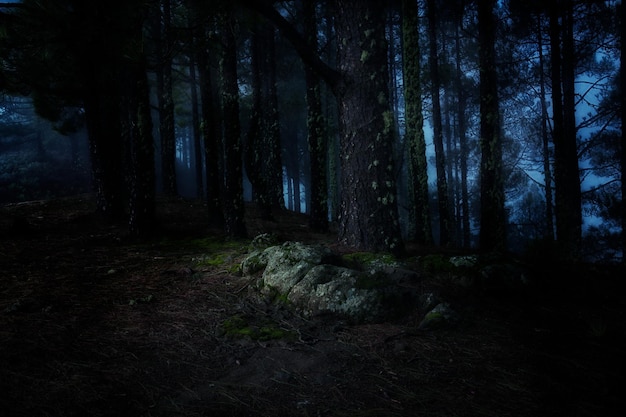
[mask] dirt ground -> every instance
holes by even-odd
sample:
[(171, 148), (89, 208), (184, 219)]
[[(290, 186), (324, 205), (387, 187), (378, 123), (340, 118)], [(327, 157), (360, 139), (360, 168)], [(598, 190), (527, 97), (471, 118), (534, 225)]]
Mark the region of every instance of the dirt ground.
[[(453, 327), (429, 331), (416, 331), (422, 312), (418, 311), (391, 323), (351, 325), (333, 318), (306, 320), (281, 307), (267, 304), (250, 293), (250, 279), (237, 273), (237, 265), (250, 250), (249, 241), (228, 242), (208, 227), (202, 202), (181, 200), (158, 203), (159, 225), (151, 239), (140, 242), (128, 240), (124, 229), (97, 221), (92, 200), (88, 195), (74, 198), (14, 204), (0, 208), (0, 416), (351, 416), (617, 416), (625, 412), (624, 292), (617, 289), (624, 277), (611, 269), (590, 266), (584, 286), (559, 293), (519, 296), (484, 293), (446, 294), (462, 319)], [(259, 221), (251, 207), (247, 219), (250, 235), (273, 231), (282, 240), (324, 242), (339, 251), (332, 234), (313, 234), (307, 229), (305, 216), (279, 212), (275, 222)], [(445, 292), (444, 278), (420, 272), (419, 288)], [(250, 333), (227, 331), (234, 321), (245, 322)], [(421, 254), (417, 248), (409, 248), (414, 259)]]

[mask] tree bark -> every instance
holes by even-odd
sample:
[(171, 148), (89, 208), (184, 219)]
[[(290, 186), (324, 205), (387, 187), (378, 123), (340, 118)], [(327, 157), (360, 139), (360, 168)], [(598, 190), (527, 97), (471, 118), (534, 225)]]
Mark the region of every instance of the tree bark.
[(178, 195), (176, 173), (176, 149), (175, 126), (174, 104), (172, 94), (172, 67), (170, 31), (171, 21), (171, 0), (162, 0), (162, 26), (158, 37), (159, 61), (160, 64), (157, 70), (157, 96), (159, 111), (159, 130), (161, 146), (161, 167), (163, 182), (163, 190), (166, 195), (171, 196)]
[(429, 204), (428, 175), (427, 169), (426, 144), (423, 128), (422, 97), (420, 60), (418, 6), (416, 0), (402, 0), (403, 70), (406, 122), (406, 140), (408, 144), (409, 156), (409, 185), (412, 192), (411, 199), (411, 213), (415, 232), (414, 239), (418, 244), (429, 245), (433, 243)]
[(428, 0), (427, 5), (427, 11), (429, 26), (429, 62), (431, 74), (432, 111), (433, 131), (433, 140), (435, 151), (436, 168), (437, 176), (436, 182), (437, 186), (437, 194), (439, 214), (439, 243), (443, 246), (447, 245), (450, 241), (450, 236), (451, 218), (449, 206), (448, 187), (446, 176), (446, 166), (443, 142), (443, 135), (440, 96), (440, 86), (439, 67), (437, 45), (437, 13), (435, 0)]
[(468, 182), (468, 170), (467, 163), (469, 153), (468, 146), (468, 141), (466, 133), (466, 115), (467, 99), (464, 87), (464, 75), (461, 68), (461, 38), (460, 33), (463, 23), (463, 2), (460, 2), (458, 13), (458, 20), (455, 31), (456, 76), (456, 86), (458, 98), (457, 116), (458, 120), (458, 129), (460, 154), (459, 159), (461, 197), (460, 209), (461, 221), (461, 235), (460, 235), (462, 247), (467, 248), (471, 247), (471, 239)]
[[(571, 126), (574, 109), (571, 105), (571, 99), (567, 99), (568, 108), (566, 108), (566, 89), (568, 96), (572, 94), (572, 88), (564, 78), (571, 76), (562, 56), (565, 52), (572, 60), (571, 51), (564, 51), (567, 42), (562, 44), (567, 36), (561, 27), (559, 20), (562, 16), (559, 0), (552, 0), (549, 6), (551, 58), (551, 77), (553, 105), (553, 125), (555, 197), (556, 234), (563, 259), (577, 258), (580, 247), (581, 227), (582, 220), (577, 214), (581, 213), (580, 192), (580, 183), (576, 151), (575, 130)], [(566, 112), (570, 113), (566, 118)]]
[(246, 237), (247, 233), (244, 216), (245, 212), (243, 193), (242, 162), (240, 136), (239, 109), (239, 92), (237, 80), (237, 61), (235, 35), (236, 21), (231, 13), (226, 12), (220, 16), (222, 43), (222, 54), (220, 62), (220, 73), (222, 86), (223, 126), (224, 159), (223, 174), (224, 181), (223, 204), (226, 234), (232, 238)]
[(201, 106), (201, 130), (204, 147), (204, 156), (207, 210), (209, 224), (216, 227), (223, 227), (224, 221), (221, 200), (221, 192), (223, 181), (220, 174), (220, 168), (222, 151), (219, 121), (222, 118), (217, 116), (220, 110), (216, 104), (217, 100), (210, 63), (210, 59), (206, 45), (207, 35), (204, 31), (198, 38), (200, 44), (197, 52), (198, 72)]
[[(327, 170), (327, 140), (325, 128), (325, 120), (322, 110), (320, 83), (319, 77), (310, 66), (305, 65), (307, 116), (307, 139), (310, 157), (310, 182), (309, 225), (313, 230), (324, 231), (328, 229), (328, 199)], [(315, 4), (314, 0), (305, 0), (303, 7), (303, 18), (304, 32), (309, 44), (317, 51), (317, 24)]]
[(139, 238), (149, 235), (153, 229), (155, 212), (154, 191), (155, 184), (154, 163), (154, 153), (149, 91), (145, 60), (142, 55), (134, 62), (129, 62), (128, 75), (129, 85), (126, 91), (127, 119), (125, 124), (129, 129), (127, 136), (130, 140), (130, 152), (132, 164), (130, 176), (129, 221), (129, 230), (132, 237)]
[(389, 100), (384, 5), (377, 1), (336, 0), (338, 51), (338, 63), (345, 83), (339, 94), (341, 142), (340, 146), (342, 191), (341, 200), (339, 238), (342, 243), (362, 250), (402, 252), (403, 247), (398, 220), (393, 148), (393, 117), (390, 110)]
[(541, 26), (541, 15), (538, 15), (537, 35), (538, 43), (539, 69), (540, 98), (541, 102), (541, 126), (542, 150), (544, 173), (546, 209), (546, 227), (544, 233), (544, 238), (550, 242), (554, 241), (554, 220), (553, 203), (552, 180), (552, 171), (550, 157), (548, 127), (548, 115), (544, 69), (545, 67)]
[(481, 153), (480, 176), (481, 203), (480, 216), (480, 251), (485, 252), (502, 252), (506, 250), (506, 220), (504, 187), (502, 169), (502, 146), (495, 51), (495, 22), (493, 14), (494, 0), (479, 0), (478, 5), (479, 39), (480, 95), (480, 143)]
[(622, 264), (626, 265), (626, 94), (624, 94), (626, 91), (626, 4), (622, 3), (619, 7), (620, 13), (619, 12), (620, 35), (620, 64), (619, 75), (621, 92), (620, 96), (622, 127), (622, 136), (620, 154), (620, 164), (622, 199)]

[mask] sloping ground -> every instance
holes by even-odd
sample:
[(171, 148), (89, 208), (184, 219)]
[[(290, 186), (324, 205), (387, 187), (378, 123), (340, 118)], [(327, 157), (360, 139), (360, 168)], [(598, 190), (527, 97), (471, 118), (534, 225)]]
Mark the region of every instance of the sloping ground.
[[(624, 411), (623, 388), (626, 352), (624, 342), (624, 293), (614, 289), (622, 276), (601, 268), (590, 268), (582, 286), (570, 286), (563, 290), (520, 296), (484, 293), (450, 287), (448, 275), (420, 272), (419, 289), (444, 294), (460, 314), (461, 320), (455, 327), (429, 331), (415, 330), (423, 314), (418, 311), (395, 322), (351, 326), (331, 318), (303, 320), (282, 307), (267, 304), (250, 293), (249, 280), (238, 275), (236, 267), (249, 250), (249, 241), (229, 242), (208, 228), (202, 203), (179, 200), (158, 203), (161, 226), (152, 239), (141, 242), (128, 241), (122, 228), (100, 224), (92, 214), (93, 203), (88, 195), (75, 198), (13, 205), (0, 209), (0, 405), (1, 416), (528, 416), (615, 416)], [(282, 240), (326, 242), (337, 251), (333, 235), (310, 234), (304, 216), (281, 212), (274, 223), (257, 219), (253, 206), (247, 210), (251, 236), (271, 230)]]

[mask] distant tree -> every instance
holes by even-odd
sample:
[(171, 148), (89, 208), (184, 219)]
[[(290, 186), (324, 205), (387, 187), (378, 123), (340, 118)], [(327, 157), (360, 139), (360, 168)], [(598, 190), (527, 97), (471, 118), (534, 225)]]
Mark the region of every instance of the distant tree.
[(437, 0), (427, 0), (428, 35), (429, 43), (429, 64), (431, 80), (432, 112), (433, 144), (434, 142), (437, 179), (436, 178), (437, 190), (437, 197), (439, 217), (439, 244), (443, 246), (450, 244), (451, 217), (449, 207), (448, 184), (446, 176), (446, 158), (444, 153), (443, 136), (442, 117), (440, 95), (441, 84), (439, 70), (438, 45), (437, 34), (439, 29), (438, 25)]
[(502, 135), (501, 131), (495, 51), (496, 27), (493, 11), (495, 4), (495, 0), (478, 0), (479, 47), (480, 97), (480, 112), (481, 118), (480, 131), (481, 162), (480, 167), (480, 194), (481, 198), (480, 231), (480, 250), (484, 252), (501, 252), (506, 250), (506, 228), (507, 220), (504, 206), (505, 200), (502, 167)]
[(419, 33), (418, 6), (416, 0), (402, 0), (403, 74), (406, 120), (406, 139), (409, 151), (409, 184), (411, 192), (411, 210), (412, 220), (415, 224), (415, 234), (414, 238), (417, 243), (428, 245), (432, 244), (433, 240), (428, 199), (429, 199), (426, 147), (423, 125), (421, 76)]
[(245, 237), (247, 233), (244, 215), (245, 211), (243, 196), (243, 184), (242, 161), (239, 114), (239, 87), (237, 81), (237, 48), (235, 40), (235, 33), (237, 22), (232, 9), (221, 13), (219, 17), (220, 21), (221, 50), (220, 65), (221, 91), (223, 111), (223, 132), (224, 154), (223, 177), (225, 182), (222, 196), (222, 200), (225, 223), (225, 230), (228, 236), (235, 238)]
[[(128, 69), (127, 88), (124, 101), (126, 119), (122, 122), (124, 135), (130, 148), (130, 155), (132, 162), (129, 183), (129, 230), (131, 235), (135, 237), (143, 237), (150, 234), (153, 230), (155, 218), (155, 204), (154, 200), (155, 186), (154, 149), (153, 144), (151, 110), (145, 57), (139, 51), (127, 65)], [(137, 42), (139, 47), (141, 42), (141, 25), (138, 24), (139, 32)]]
[(193, 136), (195, 177), (196, 189), (196, 198), (202, 198), (204, 193), (203, 180), (203, 163), (201, 122), (200, 121), (200, 108), (199, 87), (197, 63), (199, 52), (197, 52), (199, 48), (196, 44), (196, 31), (193, 18), (190, 13), (187, 14), (188, 32), (187, 42), (188, 46), (189, 82), (190, 86), (191, 102), (191, 109)]
[[(324, 231), (328, 229), (328, 213), (327, 198), (328, 194), (327, 175), (327, 142), (325, 127), (325, 120), (322, 108), (320, 78), (309, 65), (305, 67), (307, 114), (307, 138), (310, 157), (310, 171), (311, 183), (309, 213), (309, 225), (313, 230)], [(314, 50), (318, 51), (316, 7), (314, 0), (304, 0), (302, 14), (303, 18), (304, 34), (308, 43)]]
[(251, 113), (247, 135), (245, 155), (248, 177), (252, 185), (253, 200), (257, 203), (264, 218), (272, 218), (271, 209), (279, 209), (284, 207), (279, 115), (276, 81), (275, 28), (264, 21), (253, 21), (250, 39), (250, 55), (252, 100)]
[(456, 111), (459, 148), (459, 181), (460, 195), (459, 214), (461, 218), (458, 225), (460, 229), (459, 238), (462, 247), (469, 248), (471, 244), (470, 216), (468, 182), (468, 169), (469, 147), (467, 115), (468, 101), (472, 95), (468, 84), (473, 87), (473, 83), (469, 83), (462, 67), (462, 45), (461, 32), (464, 31), (463, 25), (464, 17), (464, 2), (462, 1), (457, 4), (456, 12), (457, 20), (455, 23), (454, 43), (455, 57), (455, 65), (454, 86), (457, 96), (457, 107)]
[[(39, 113), (50, 120), (58, 120), (64, 109), (82, 106), (89, 138), (93, 181), (96, 193), (97, 211), (108, 218), (120, 221), (130, 220), (132, 234), (140, 235), (151, 218), (152, 193), (148, 184), (151, 180), (150, 165), (152, 147), (145, 146), (151, 133), (150, 120), (146, 116), (145, 90), (140, 72), (146, 68), (143, 62), (143, 26), (146, 9), (141, 1), (87, 2), (68, 0), (53, 2), (41, 2), (26, 0), (12, 15), (5, 33), (10, 37), (9, 48), (3, 50), (12, 61), (15, 69), (12, 74), (15, 84), (23, 87), (23, 92), (30, 94)], [(136, 123), (129, 123), (129, 117)]]
[(216, 7), (216, 4), (208, 5), (201, 0), (188, 0), (189, 15), (193, 18), (190, 25), (195, 46), (195, 59), (197, 63), (198, 79), (201, 106), (200, 117), (200, 129), (204, 146), (205, 188), (209, 224), (216, 227), (224, 227), (224, 214), (222, 209), (221, 196), (224, 182), (222, 173), (220, 168), (223, 154), (221, 127), (222, 114), (218, 94), (216, 63), (219, 54), (218, 41), (210, 34), (217, 28), (212, 7)]
[(620, 93), (620, 113), (622, 125), (620, 153), (620, 177), (622, 197), (621, 205), (622, 245), (622, 263), (626, 265), (626, 94), (623, 93), (626, 91), (626, 6), (623, 2), (619, 7), (620, 49), (619, 89)]
[(175, 124), (175, 109), (173, 95), (172, 66), (173, 62), (173, 42), (171, 17), (172, 13), (171, 0), (159, 0), (157, 7), (158, 12), (155, 28), (155, 36), (157, 60), (156, 72), (157, 84), (156, 88), (159, 119), (160, 151), (161, 170), (163, 181), (163, 192), (170, 197), (178, 195), (176, 173), (176, 147)]

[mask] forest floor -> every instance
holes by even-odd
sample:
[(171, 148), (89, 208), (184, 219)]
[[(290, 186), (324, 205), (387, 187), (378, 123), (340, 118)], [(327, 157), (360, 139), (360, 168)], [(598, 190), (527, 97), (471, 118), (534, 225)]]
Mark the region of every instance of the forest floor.
[[(623, 277), (609, 267), (587, 266), (583, 285), (568, 287), (566, 291), (514, 297), (474, 292), (450, 299), (461, 318), (457, 326), (429, 331), (416, 331), (419, 312), (385, 323), (352, 325), (330, 318), (306, 320), (280, 307), (265, 304), (250, 294), (250, 278), (237, 274), (237, 266), (249, 251), (250, 241), (226, 241), (208, 226), (203, 202), (180, 200), (158, 203), (159, 226), (151, 239), (139, 242), (129, 240), (123, 227), (102, 224), (94, 217), (94, 201), (88, 196), (14, 204), (0, 208), (0, 414), (5, 417), (24, 416), (478, 416), (618, 416), (625, 411), (624, 378), (626, 357)], [(267, 231), (276, 233), (280, 239), (324, 243), (341, 252), (332, 234), (313, 234), (306, 228), (306, 217), (288, 212), (276, 213), (276, 222), (260, 221), (250, 208), (247, 219), (250, 236)], [(420, 288), (437, 287), (440, 277), (421, 273)], [(244, 321), (249, 331), (228, 332), (232, 325)], [(409, 248), (413, 257), (421, 255), (419, 248)]]

